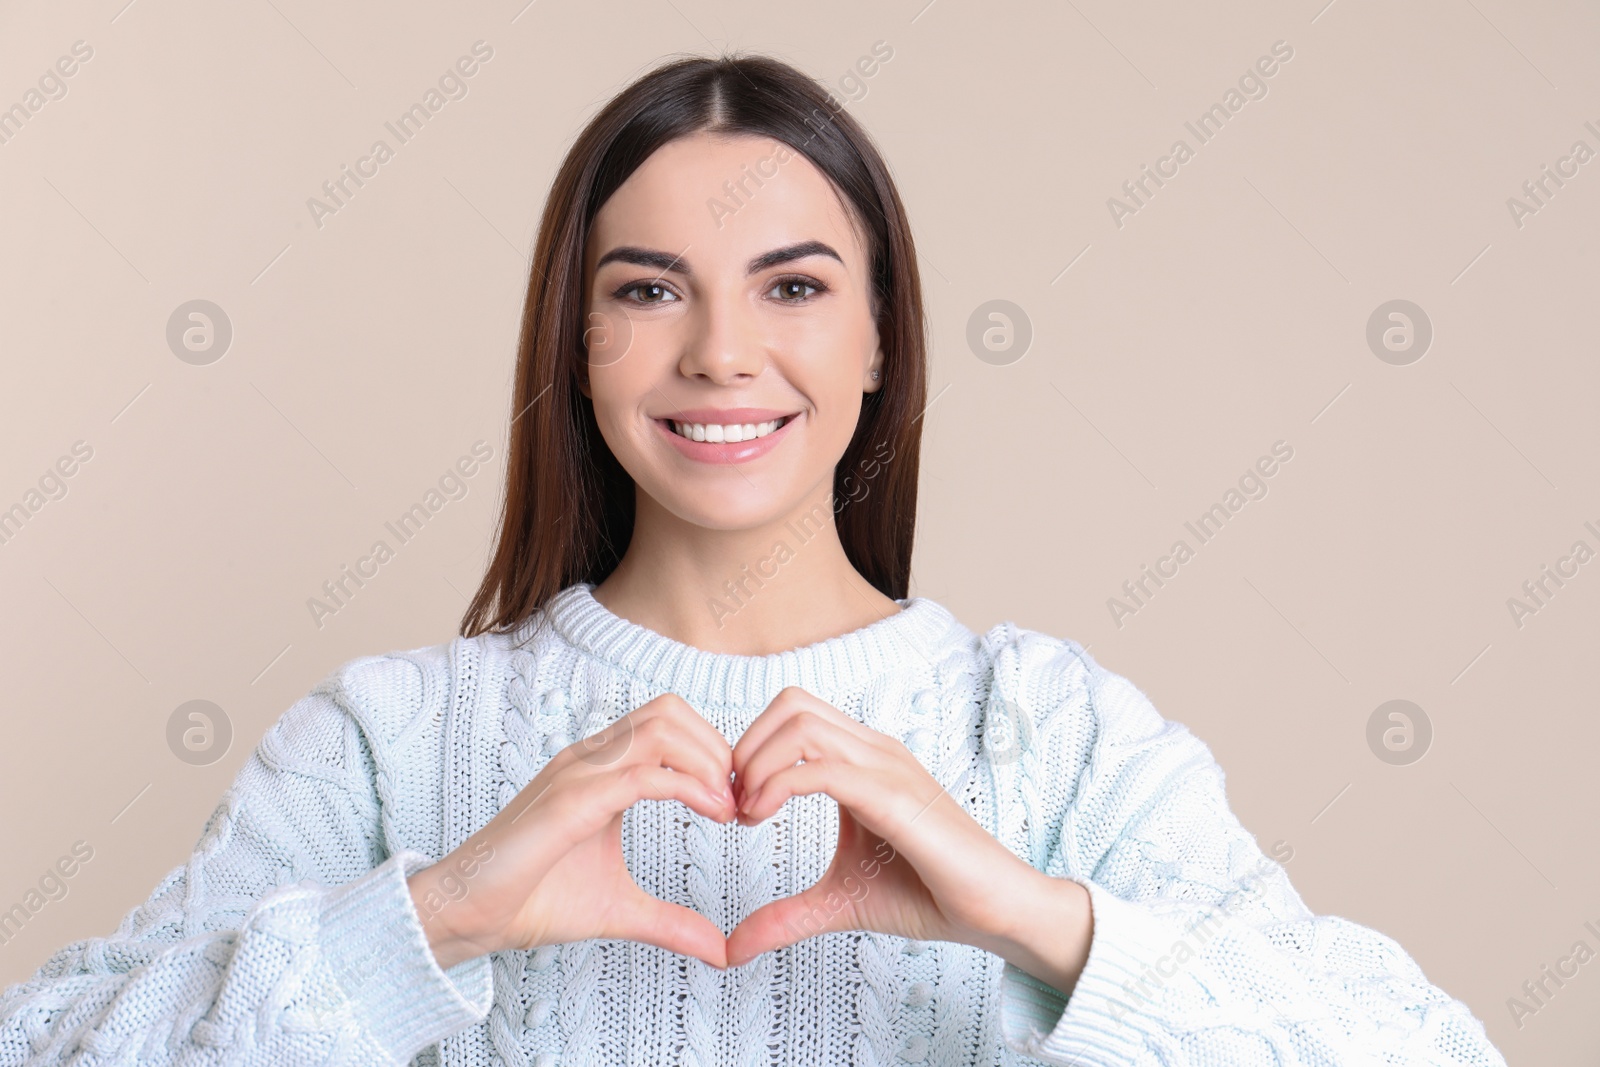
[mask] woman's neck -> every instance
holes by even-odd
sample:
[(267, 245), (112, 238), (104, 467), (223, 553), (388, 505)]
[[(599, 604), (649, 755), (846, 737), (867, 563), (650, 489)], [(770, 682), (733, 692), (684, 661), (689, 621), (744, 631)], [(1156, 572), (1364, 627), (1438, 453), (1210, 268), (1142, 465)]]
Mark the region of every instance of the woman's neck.
[(616, 615), (682, 643), (705, 651), (743, 655), (764, 655), (807, 645), (859, 629), (901, 611), (900, 604), (873, 587), (850, 563), (839, 539), (830, 504), (814, 507), (758, 529), (710, 530), (659, 512), (642, 502), (631, 541), (618, 567), (592, 591), (596, 601)]

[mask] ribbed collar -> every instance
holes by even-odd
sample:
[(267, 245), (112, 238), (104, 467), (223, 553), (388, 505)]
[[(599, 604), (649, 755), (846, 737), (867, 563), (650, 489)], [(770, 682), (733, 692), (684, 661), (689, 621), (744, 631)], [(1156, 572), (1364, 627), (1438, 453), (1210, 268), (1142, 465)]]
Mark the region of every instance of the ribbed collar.
[[(757, 656), (709, 652), (683, 643), (616, 615), (594, 598), (591, 583), (580, 582), (563, 589), (550, 599), (546, 610), (556, 632), (575, 647), (662, 690), (677, 693), (694, 704), (765, 705), (785, 686), (796, 685), (818, 694), (849, 688), (868, 678), (907, 663), (937, 662), (946, 646), (973, 635), (940, 603), (920, 596), (897, 600), (902, 610), (855, 631), (782, 652)], [(532, 633), (536, 620), (529, 619), (510, 636), (514, 645)]]

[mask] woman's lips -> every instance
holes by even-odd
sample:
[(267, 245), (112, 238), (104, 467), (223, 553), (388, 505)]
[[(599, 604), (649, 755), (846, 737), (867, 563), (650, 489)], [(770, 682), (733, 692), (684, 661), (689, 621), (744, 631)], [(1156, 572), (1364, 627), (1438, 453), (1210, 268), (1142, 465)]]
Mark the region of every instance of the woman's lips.
[(776, 447), (787, 434), (791, 426), (802, 416), (795, 414), (786, 417), (784, 422), (775, 430), (757, 439), (733, 443), (725, 442), (695, 441), (685, 437), (673, 430), (670, 420), (660, 419), (654, 420), (660, 430), (685, 457), (698, 461), (717, 464), (728, 464), (748, 462), (766, 454)]

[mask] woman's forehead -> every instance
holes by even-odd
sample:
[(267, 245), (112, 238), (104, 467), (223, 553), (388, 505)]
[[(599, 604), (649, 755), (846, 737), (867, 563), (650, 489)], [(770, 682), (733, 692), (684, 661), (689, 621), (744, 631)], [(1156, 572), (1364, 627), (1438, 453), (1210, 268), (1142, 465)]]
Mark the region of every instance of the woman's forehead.
[(810, 160), (786, 144), (766, 136), (714, 134), (701, 131), (661, 146), (624, 181), (600, 209), (591, 228), (586, 259), (591, 265), (610, 247), (623, 244), (669, 249), (698, 264), (743, 266), (751, 257), (774, 248), (806, 240), (821, 240), (838, 250), (848, 266), (858, 267), (865, 257), (858, 232), (836, 188)]

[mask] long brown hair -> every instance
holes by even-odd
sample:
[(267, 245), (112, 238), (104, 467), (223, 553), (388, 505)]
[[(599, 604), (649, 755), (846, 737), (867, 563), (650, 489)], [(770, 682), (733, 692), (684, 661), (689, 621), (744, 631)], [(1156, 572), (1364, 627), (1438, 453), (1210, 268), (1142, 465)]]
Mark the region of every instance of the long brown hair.
[(632, 535), (636, 487), (600, 434), (591, 403), (578, 387), (580, 367), (588, 362), (582, 321), (585, 250), (592, 220), (609, 197), (652, 153), (668, 142), (699, 131), (764, 136), (801, 153), (834, 184), (868, 241), (873, 310), (884, 355), (881, 388), (865, 395), (857, 428), (834, 473), (837, 532), (849, 562), (876, 588), (894, 600), (907, 597), (915, 520), (921, 414), (927, 403), (925, 324), (914, 244), (905, 211), (887, 167), (864, 130), (823, 85), (788, 64), (760, 54), (678, 58), (655, 68), (621, 91), (583, 128), (556, 174), (541, 217), (521, 322), (500, 526), (491, 562), (461, 624), (461, 636), (512, 631), (564, 587), (582, 581), (598, 584), (615, 569)]

